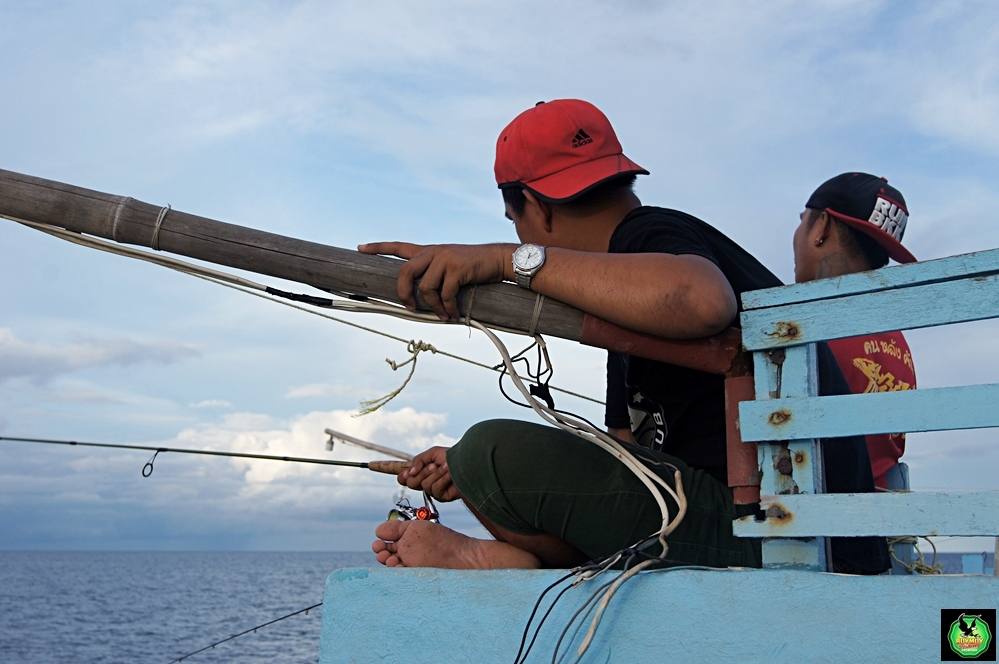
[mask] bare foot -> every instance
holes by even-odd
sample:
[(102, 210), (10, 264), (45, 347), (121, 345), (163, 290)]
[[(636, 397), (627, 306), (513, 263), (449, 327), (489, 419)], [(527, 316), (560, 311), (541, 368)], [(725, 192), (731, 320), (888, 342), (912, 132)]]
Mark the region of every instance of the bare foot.
[(536, 556), (505, 542), (475, 539), (435, 523), (417, 520), (407, 521), (392, 520), (384, 522), (377, 527), (375, 533), (378, 539), (373, 542), (372, 547), (378, 561), (385, 566), (431, 567), (457, 569), (540, 568), (540, 562)]

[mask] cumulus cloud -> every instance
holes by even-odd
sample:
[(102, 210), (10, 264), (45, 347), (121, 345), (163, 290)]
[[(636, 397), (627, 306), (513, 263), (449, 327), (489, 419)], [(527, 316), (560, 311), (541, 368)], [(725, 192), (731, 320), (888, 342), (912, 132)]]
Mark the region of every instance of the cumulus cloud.
[[(654, 172), (638, 184), (643, 201), (686, 209), (717, 225), (785, 277), (790, 274), (790, 234), (802, 201), (817, 183), (836, 172), (857, 168), (886, 174), (903, 189), (913, 211), (907, 241), (921, 258), (998, 246), (999, 232), (987, 217), (999, 204), (995, 191), (998, 44), (994, 34), (999, 5), (925, 2), (905, 6), (857, 0), (749, 3), (641, 3), (622, 8), (602, 3), (396, 3), (391, 10), (346, 3), (244, 3), (238, 8), (184, 1), (95, 13), (91, 4), (67, 2), (41, 14), (0, 7), (0, 41), (25, 52), (41, 41), (55, 45), (0, 73), (0, 81), (21, 103), (0, 107), (4, 151), (12, 166), (80, 184), (197, 205), (207, 213), (272, 228), (306, 210), (316, 222), (301, 229), (324, 242), (335, 232), (358, 239), (381, 239), (392, 204), (408, 196), (404, 222), (389, 231), (468, 241), (510, 240), (509, 227), (488, 226), (500, 213), (490, 171), (495, 135), (514, 113), (540, 99), (568, 96), (591, 98), (609, 113), (630, 155)], [(214, 306), (185, 331), (225, 336), (226, 372), (196, 367), (153, 389), (184, 396), (206, 421), (171, 437), (175, 422), (152, 429), (137, 426), (127, 434), (178, 444), (322, 456), (326, 426), (411, 451), (446, 437), (434, 413), (391, 411), (355, 420), (346, 410), (287, 417), (305, 399), (357, 396), (350, 387), (327, 382), (315, 359), (330, 357), (331, 338), (279, 340), (290, 330), (255, 312), (234, 335), (234, 313)], [(90, 455), (81, 484), (46, 483), (36, 468), (0, 478), (0, 494), (17, 485), (22, 506), (65, 493), (100, 496), (105, 505), (143, 507), (143, 519), (178, 511), (195, 521), (218, 513), (219, 536), (282, 529), (297, 514), (310, 514), (309, 526), (369, 519), (395, 488), (389, 479), (357, 471), (161, 456), (153, 480), (139, 482), (134, 458)], [(27, 342), (0, 330), (0, 381), (21, 376), (59, 388), (44, 397), (83, 403), (92, 422), (100, 400), (125, 400), (133, 385), (107, 390), (48, 379), (87, 368), (189, 358), (184, 348), (165, 346), (166, 357), (119, 341)], [(985, 358), (995, 357), (995, 326), (913, 337), (921, 385), (994, 381)], [(955, 488), (990, 486), (984, 462), (972, 473), (954, 451), (972, 438), (961, 432), (911, 438), (914, 484)], [(492, 409), (495, 392), (475, 392), (430, 361), (397, 403), (423, 398), (426, 409), (448, 409), (454, 420)], [(560, 383), (599, 393), (603, 364), (596, 352), (568, 348), (558, 356)], [(338, 378), (363, 383), (370, 374), (363, 352), (337, 352)], [(328, 185), (333, 181), (349, 189), (369, 186), (379, 192), (356, 213)], [(14, 315), (31, 316), (53, 295), (36, 283), (12, 307)], [(81, 16), (103, 22), (119, 38), (104, 41), (78, 29)], [(13, 427), (37, 401), (35, 390), (7, 412)], [(27, 259), (82, 273), (81, 263), (55, 261), (49, 251)], [(89, 330), (107, 312), (76, 311), (75, 324)], [(129, 401), (133, 416), (151, 419), (160, 405)], [(215, 394), (269, 413), (212, 411), (230, 409)], [(7, 282), (23, 280), (16, 256), (7, 256)], [(156, 154), (156, 168), (137, 168), (138, 154)], [(376, 396), (397, 385), (394, 378), (377, 377)], [(365, 452), (337, 446), (336, 456), (361, 459)], [(122, 420), (109, 417), (97, 426), (120, 433)], [(196, 396), (182, 389), (196, 381), (213, 383)], [(235, 396), (220, 377), (243, 376)], [(531, 15), (511, 33), (510, 16)], [(308, 368), (288, 362), (291, 356), (310, 358)], [(177, 319), (151, 310), (166, 327)], [(114, 84), (115, 96), (90, 94)]]
[(172, 342), (156, 341), (140, 341), (126, 338), (110, 339), (96, 339), (60, 343), (23, 340), (17, 337), (10, 328), (0, 328), (0, 382), (16, 378), (26, 378), (41, 382), (49, 380), (56, 376), (94, 367), (113, 366), (125, 367), (143, 363), (170, 364), (195, 357), (199, 354), (193, 347)]
[[(0, 507), (24, 504), (51, 515), (50, 528), (59, 529), (59, 521), (72, 514), (74, 519), (93, 524), (89, 548), (105, 537), (118, 537), (114, 524), (128, 514), (142, 513), (145, 526), (181, 542), (193, 533), (208, 529), (218, 533), (213, 545), (228, 548), (228, 537), (237, 532), (272, 543), (280, 532), (292, 546), (326, 537), (325, 549), (363, 549), (370, 540), (371, 529), (383, 516), (400, 490), (394, 478), (361, 469), (271, 461), (192, 456), (166, 453), (157, 456), (151, 477), (143, 479), (138, 475), (149, 454), (75, 448), (54, 450), (24, 447), (16, 459), (6, 456), (0, 474)], [(311, 412), (285, 420), (254, 412), (229, 413), (179, 431), (175, 436), (146, 442), (151, 445), (357, 461), (381, 458), (375, 453), (348, 445), (338, 445), (334, 453), (326, 452), (324, 429), (328, 427), (413, 453), (435, 444), (451, 445), (455, 440), (444, 432), (447, 420), (444, 414), (404, 409), (383, 410), (361, 418), (342, 410)], [(468, 527), (473, 523), (463, 508), (456, 504), (448, 507), (450, 524)], [(342, 539), (348, 531), (354, 539)]]
[[(342, 410), (311, 412), (287, 422), (279, 422), (268, 416), (255, 413), (238, 413), (228, 415), (219, 422), (183, 430), (176, 437), (176, 443), (214, 449), (235, 449), (273, 455), (311, 457), (326, 456), (324, 428), (331, 428), (364, 439), (374, 440), (389, 446), (415, 453), (435, 444), (451, 444), (453, 440), (439, 431), (446, 422), (446, 415), (417, 411), (409, 407), (397, 410), (381, 410), (363, 417), (356, 417), (354, 412)], [(281, 493), (296, 493), (303, 489), (302, 481), (333, 475), (340, 478), (342, 482), (366, 484), (369, 478), (353, 469), (334, 470), (318, 465), (281, 463), (248, 459), (235, 459), (230, 464), (240, 472), (252, 492), (258, 490), (255, 485), (279, 484)], [(346, 446), (337, 446), (337, 457), (346, 460), (371, 459), (372, 452)], [(294, 486), (287, 484), (288, 479), (296, 479)]]

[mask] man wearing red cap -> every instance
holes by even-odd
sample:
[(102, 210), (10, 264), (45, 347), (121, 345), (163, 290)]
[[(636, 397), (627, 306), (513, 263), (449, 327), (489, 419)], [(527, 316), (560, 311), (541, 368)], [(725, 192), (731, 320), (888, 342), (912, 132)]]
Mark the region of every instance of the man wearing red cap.
[[(399, 273), (398, 294), (406, 306), (415, 307), (413, 286), (442, 319), (458, 319), (457, 294), (463, 285), (507, 280), (627, 328), (673, 339), (707, 337), (738, 323), (738, 293), (780, 285), (779, 280), (748, 253), (710, 225), (680, 211), (643, 206), (631, 188), (636, 175), (648, 172), (626, 157), (607, 118), (594, 105), (578, 100), (557, 100), (527, 109), (500, 132), (494, 173), (521, 244), (423, 246), (397, 242), (362, 245), (359, 250), (409, 259)], [(433, 448), (417, 456), (399, 478), (400, 483), (427, 490), (443, 501), (461, 498), (496, 539), (478, 541), (434, 523), (389, 521), (378, 526), (373, 551), (385, 565), (456, 567), (565, 567), (606, 556), (642, 540), (660, 528), (661, 516), (655, 501), (638, 479), (611, 455), (559, 429), (513, 420), (491, 420), (474, 425), (453, 448)], [(731, 523), (738, 514), (726, 483), (723, 381), (720, 376), (614, 353), (608, 359), (608, 427), (636, 440), (630, 449), (653, 469), (662, 461), (679, 468), (688, 504), (686, 517), (669, 537), (669, 562), (720, 566), (759, 566), (761, 549), (755, 540), (734, 538)], [(874, 488), (862, 438), (826, 446), (827, 487), (832, 491), (862, 491)], [(883, 540), (866, 550), (832, 552), (842, 571), (880, 571), (888, 565)], [(820, 353), (820, 370), (842, 382), (829, 352)]]
[[(900, 263), (916, 262), (916, 258), (901, 244), (908, 220), (908, 210), (901, 192), (882, 178), (865, 173), (852, 172), (839, 175), (820, 185), (810, 197), (800, 217), (801, 222), (794, 234), (795, 280), (800, 282), (833, 277), (885, 267), (890, 258)], [(907, 390), (916, 388), (916, 378), (910, 349), (901, 331), (892, 331), (879, 334), (835, 340), (828, 344), (852, 392), (859, 393)], [(868, 435), (866, 439), (876, 487), (881, 488), (907, 488), (907, 481), (902, 476), (898, 461), (904, 452), (905, 434)]]

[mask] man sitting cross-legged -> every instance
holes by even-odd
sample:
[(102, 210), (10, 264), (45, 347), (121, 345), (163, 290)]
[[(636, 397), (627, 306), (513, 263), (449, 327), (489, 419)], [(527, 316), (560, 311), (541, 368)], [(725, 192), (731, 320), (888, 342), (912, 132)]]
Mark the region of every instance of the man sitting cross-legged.
[[(633, 191), (634, 176), (647, 172), (625, 156), (607, 118), (592, 105), (579, 100), (559, 100), (538, 105), (517, 116), (499, 135), (494, 172), (521, 244), (423, 246), (396, 242), (361, 245), (360, 251), (398, 256), (408, 261), (399, 274), (398, 293), (407, 306), (414, 307), (414, 286), (442, 319), (458, 319), (457, 293), (463, 285), (508, 280), (622, 326), (665, 338), (686, 339), (711, 336), (738, 322), (738, 295), (743, 291), (775, 286), (781, 283), (751, 255), (707, 223), (680, 211), (643, 206)], [(475, 540), (428, 522), (387, 522), (378, 526), (373, 549), (382, 564), (466, 568), (517, 567), (567, 567), (609, 555), (648, 537), (660, 528), (663, 516), (649, 491), (621, 462), (592, 444), (557, 428), (510, 420), (492, 420), (473, 425), (452, 449), (433, 448), (418, 455), (398, 479), (407, 486), (425, 489), (442, 501), (461, 498), (496, 540)], [(609, 389), (625, 393), (642, 438), (628, 449), (653, 470), (667, 464), (679, 470), (688, 505), (686, 516), (669, 538), (667, 563), (721, 566), (760, 566), (760, 544), (732, 536), (732, 521), (738, 514), (726, 483), (724, 399), (722, 377), (635, 357), (619, 356)], [(833, 444), (826, 453), (827, 483), (834, 490), (868, 491), (873, 485), (862, 439)], [(843, 571), (880, 572), (888, 563), (883, 542), (841, 557)], [(820, 354), (820, 372), (842, 381), (828, 352)], [(667, 498), (671, 517), (677, 513), (677, 503)], [(660, 475), (674, 487), (672, 469)]]

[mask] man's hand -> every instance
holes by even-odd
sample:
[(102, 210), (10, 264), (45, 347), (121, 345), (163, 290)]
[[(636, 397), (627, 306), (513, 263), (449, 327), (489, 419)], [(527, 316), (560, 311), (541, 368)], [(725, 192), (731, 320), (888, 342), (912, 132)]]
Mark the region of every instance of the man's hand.
[(411, 460), (408, 468), (399, 473), (397, 477), (399, 483), (412, 489), (425, 491), (438, 501), (447, 502), (455, 500), (461, 497), (457, 489), (453, 484), (447, 463), (446, 454), (448, 447), (435, 446), (417, 455)]
[(415, 310), (414, 282), (419, 282), (418, 290), (421, 297), (433, 310), (441, 320), (457, 320), (460, 316), (457, 301), (457, 295), (461, 287), (468, 284), (490, 283), (502, 281), (508, 272), (512, 273), (512, 254), (517, 245), (509, 244), (463, 245), (420, 245), (402, 242), (379, 242), (359, 245), (358, 252), (394, 256), (408, 260), (398, 273), (397, 292), (400, 299), (407, 308)]

